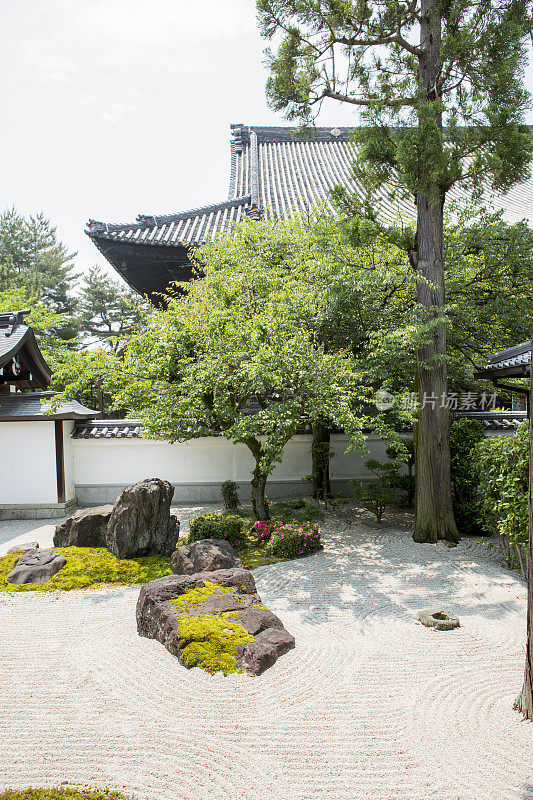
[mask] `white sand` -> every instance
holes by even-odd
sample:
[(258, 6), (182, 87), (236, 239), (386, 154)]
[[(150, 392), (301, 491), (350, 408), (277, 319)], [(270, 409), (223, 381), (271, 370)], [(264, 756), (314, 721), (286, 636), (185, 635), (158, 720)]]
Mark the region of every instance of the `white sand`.
[[(187, 672), (159, 643), (138, 637), (134, 626), (138, 588), (83, 591), (55, 595), (23, 594), (0, 599), (0, 786), (54, 785), (63, 781), (118, 788), (143, 800), (442, 800), (533, 800), (533, 727), (511, 709), (521, 685), (524, 665), (526, 593), (524, 583), (497, 562), (480, 542), (466, 539), (455, 549), (414, 544), (408, 533), (331, 521), (326, 526), (325, 551), (311, 558), (260, 568), (255, 574), (261, 597), (280, 616), (298, 644), (260, 678), (210, 676), (196, 669)], [(451, 632), (434, 632), (413, 622), (418, 609), (438, 605), (459, 615), (463, 627)]]

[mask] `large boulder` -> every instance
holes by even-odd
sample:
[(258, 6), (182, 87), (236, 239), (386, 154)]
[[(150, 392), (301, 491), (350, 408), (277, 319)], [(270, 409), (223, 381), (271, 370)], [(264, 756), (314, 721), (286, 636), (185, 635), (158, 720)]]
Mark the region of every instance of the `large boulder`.
[(66, 563), (66, 559), (62, 554), (56, 553), (46, 549), (33, 549), (26, 552), (17, 562), (14, 568), (6, 578), (7, 582), (14, 584), (43, 583), (51, 579)]
[(175, 516), (170, 516), (170, 506), (174, 490), (170, 482), (157, 478), (143, 480), (124, 489), (116, 501), (107, 525), (106, 538), (107, 549), (119, 558), (132, 558), (157, 554), (169, 557), (175, 548), (179, 535), (179, 523)]
[(107, 525), (110, 518), (113, 506), (109, 504), (77, 511), (67, 519), (56, 527), (53, 541), (55, 547), (67, 547), (71, 546), (84, 547), (106, 547), (106, 537)]
[(156, 579), (142, 587), (137, 605), (137, 628), (140, 635), (158, 640), (187, 668), (200, 667), (211, 673), (221, 671), (225, 674), (240, 671), (256, 676), (272, 665), (279, 657), (295, 646), (295, 640), (285, 629), (281, 620), (263, 605), (257, 593), (253, 576), (248, 570), (238, 568), (190, 575), (171, 575)]
[(205, 539), (181, 546), (175, 549), (171, 557), (171, 569), (173, 573), (180, 575), (188, 575), (203, 572), (211, 572), (222, 569), (243, 568), (244, 566), (233, 546), (225, 540)]

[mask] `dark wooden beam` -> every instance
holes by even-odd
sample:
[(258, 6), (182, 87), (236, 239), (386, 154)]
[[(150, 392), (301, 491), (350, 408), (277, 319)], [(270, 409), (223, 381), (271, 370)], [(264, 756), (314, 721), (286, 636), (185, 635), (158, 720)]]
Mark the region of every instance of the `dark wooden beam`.
[(62, 503), (66, 502), (65, 483), (64, 446), (63, 437), (63, 422), (59, 420), (54, 421), (55, 435), (56, 470), (57, 484), (57, 493), (58, 503)]

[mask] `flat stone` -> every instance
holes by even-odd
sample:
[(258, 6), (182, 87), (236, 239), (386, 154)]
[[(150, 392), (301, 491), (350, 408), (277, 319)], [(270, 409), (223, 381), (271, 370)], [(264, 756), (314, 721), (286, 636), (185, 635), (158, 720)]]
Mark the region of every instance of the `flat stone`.
[[(157, 639), (186, 667), (197, 666), (204, 648), (209, 646), (209, 632), (198, 639), (197, 658), (193, 641), (192, 648), (194, 663), (188, 662), (183, 651), (186, 647), (191, 653), (191, 642), (180, 635), (180, 620), (194, 621), (198, 617), (222, 618), (241, 627), (241, 632), (254, 640), (236, 645), (235, 652), (229, 657), (234, 661), (232, 671), (242, 670), (255, 677), (272, 665), (279, 657), (295, 646), (295, 640), (285, 629), (281, 620), (262, 604), (252, 574), (243, 568), (235, 568), (187, 575), (172, 575), (154, 580), (142, 587), (137, 605), (137, 627), (139, 635)], [(184, 597), (188, 591), (205, 587), (213, 589), (197, 601)], [(179, 605), (169, 602), (184, 596)], [(225, 592), (223, 588), (231, 588), (232, 592)]]
[(32, 583), (40, 584), (49, 581), (66, 563), (66, 559), (62, 554), (56, 553), (46, 549), (33, 549), (26, 552), (17, 562), (14, 568), (8, 576), (6, 580), (10, 583), (19, 585), (23, 584)]
[(205, 539), (178, 547), (171, 555), (171, 571), (176, 574), (193, 574), (203, 572), (211, 572), (222, 569), (245, 568), (235, 549), (228, 541), (212, 539)]
[(439, 609), (426, 609), (418, 612), (417, 618), (420, 623), (425, 626), (434, 628), (436, 630), (451, 630), (461, 626), (458, 618)]
[(84, 547), (106, 547), (106, 536), (107, 526), (113, 507), (110, 503), (105, 505), (78, 510), (66, 520), (56, 527), (53, 541), (55, 547), (67, 547), (71, 546)]
[(16, 552), (26, 552), (29, 550), (38, 549), (39, 547), (38, 542), (26, 542), (28, 543), (23, 543), (10, 548), (6, 553), (9, 554)]

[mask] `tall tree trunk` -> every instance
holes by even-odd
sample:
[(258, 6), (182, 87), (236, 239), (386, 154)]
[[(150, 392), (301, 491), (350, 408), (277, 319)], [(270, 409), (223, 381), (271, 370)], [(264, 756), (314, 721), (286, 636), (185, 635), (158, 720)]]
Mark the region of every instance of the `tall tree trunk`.
[(257, 521), (269, 521), (270, 517), (268, 505), (265, 495), (267, 480), (268, 477), (260, 467), (261, 453), (261, 446), (259, 440), (254, 437), (251, 437), (244, 442), (251, 451), (255, 461), (255, 467), (252, 474), (251, 487), (251, 498), (254, 515)]
[[(449, 441), (450, 413), (444, 401), (447, 396), (446, 339), (445, 326), (437, 322), (429, 334), (429, 341), (417, 351), (417, 374), (420, 404), (416, 429), (416, 494), (414, 540), (418, 542), (435, 542), (440, 539), (458, 540), (458, 533), (453, 514), (450, 473), (450, 458)], [(417, 300), (426, 310), (426, 321), (438, 320), (444, 306), (445, 295), (443, 255), (443, 214), (445, 193), (436, 179), (434, 184), (417, 193), (417, 267), (419, 279), (417, 286)], [(436, 0), (422, 0), (420, 42), (423, 52), (419, 60), (420, 86), (423, 112), (419, 118), (420, 133), (423, 137), (423, 126), (428, 124), (424, 112), (431, 113), (438, 128), (442, 131), (442, 116), (437, 83), (440, 71), (441, 20)]]
[(329, 468), (330, 456), (330, 426), (325, 420), (319, 420), (313, 424), (313, 436), (311, 448), (312, 464), (313, 498), (324, 500), (331, 496), (330, 472)]
[(268, 521), (270, 517), (269, 509), (265, 494), (267, 479), (267, 475), (263, 474), (256, 464), (251, 483), (251, 497), (253, 510), (256, 520), (261, 521)]
[(528, 587), (527, 626), (526, 661), (524, 681), (522, 690), (514, 705), (515, 709), (519, 710), (528, 720), (533, 720), (533, 415), (532, 411), (533, 405), (533, 348), (532, 350), (530, 369), (531, 375), (529, 411), (530, 415), (529, 442), (529, 541), (527, 565)]

